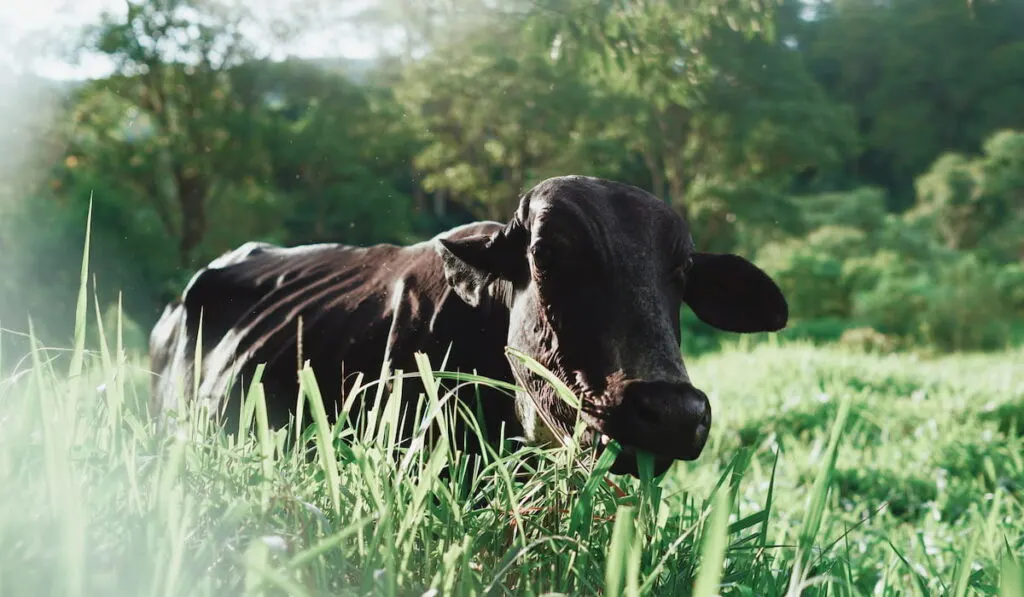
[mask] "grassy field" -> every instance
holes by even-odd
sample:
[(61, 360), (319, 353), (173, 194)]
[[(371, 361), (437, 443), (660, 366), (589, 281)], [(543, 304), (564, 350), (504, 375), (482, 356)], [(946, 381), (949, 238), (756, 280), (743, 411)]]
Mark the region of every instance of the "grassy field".
[[(602, 481), (604, 465), (568, 448), (533, 452), (541, 457), (527, 484), (514, 483), (512, 471), (528, 465), (519, 454), (502, 454), (478, 478), (475, 499), (458, 485), (460, 458), (443, 444), (396, 451), (389, 436), (390, 411), (382, 407), (379, 429), (329, 428), (311, 390), (304, 435), (265, 429), (258, 386), (250, 395), (252, 430), (239, 441), (210, 428), (192, 413), (174, 432), (159, 432), (144, 414), (147, 387), (143, 363), (119, 356), (115, 330), (106, 330), (111, 351), (51, 362), (54, 352), (39, 350), (0, 390), (0, 595), (572, 595), (1023, 594), (1018, 560), (1024, 552), (1024, 518), (1020, 502), (1024, 471), (1018, 422), (1024, 417), (1024, 352), (922, 359), (907, 355), (877, 356), (804, 346), (737, 348), (691, 361), (691, 375), (708, 391), (716, 417), (710, 443), (698, 462), (677, 465), (659, 480), (614, 479), (628, 495), (621, 499)], [(305, 438), (314, 446), (311, 459), (294, 449)], [(456, 469), (453, 479), (437, 475), (444, 465)]]
[[(467, 490), (465, 460), (444, 441), (431, 445), (418, 436), (409, 448), (395, 448), (393, 397), (379, 393), (374, 426), (329, 425), (310, 370), (303, 372), (302, 426), (268, 430), (261, 387), (254, 383), (245, 404), (242, 433), (223, 433), (191, 411), (171, 430), (159, 430), (147, 416), (148, 380), (144, 360), (125, 356), (121, 323), (105, 330), (96, 307), (98, 353), (85, 352), (88, 258), (83, 263), (74, 347), (66, 352), (36, 348), (0, 388), (0, 596), (327, 595), (944, 595), (995, 594), (1024, 597), (1024, 514), (1021, 502), (1024, 471), (1020, 429), (1024, 428), (1024, 351), (925, 359), (911, 355), (876, 356), (810, 346), (739, 346), (689, 362), (690, 375), (710, 396), (715, 420), (708, 446), (698, 462), (678, 464), (660, 479), (616, 479), (625, 497), (604, 482), (616, 446), (596, 461), (574, 447), (495, 454)], [(427, 422), (453, 382), (438, 388), (430, 363), (422, 360), (418, 372), (434, 390), (424, 400)]]

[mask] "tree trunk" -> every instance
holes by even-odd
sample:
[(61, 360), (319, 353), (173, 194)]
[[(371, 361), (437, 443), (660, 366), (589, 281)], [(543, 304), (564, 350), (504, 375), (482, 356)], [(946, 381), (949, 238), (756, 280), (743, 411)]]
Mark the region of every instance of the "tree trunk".
[(707, 221), (697, 237), (700, 239), (696, 241), (696, 250), (706, 252), (711, 250), (717, 237), (726, 226), (727, 223), (725, 214), (719, 211), (715, 211)]
[(650, 152), (643, 152), (642, 155), (646, 166), (650, 172), (652, 183), (652, 187), (651, 192), (657, 197), (669, 203), (671, 202), (670, 197), (666, 197), (665, 186), (665, 181), (662, 169)]
[(410, 175), (412, 186), (414, 211), (419, 215), (423, 214), (427, 212), (427, 198), (420, 182), (421, 178), (415, 167), (410, 166)]
[(446, 189), (442, 188), (438, 188), (433, 194), (433, 213), (434, 217), (440, 219), (446, 214)]
[(181, 266), (186, 268), (191, 267), (194, 252), (204, 238), (207, 225), (205, 210), (205, 203), (207, 184), (199, 175), (186, 172), (181, 165), (176, 165), (174, 172), (182, 219), (181, 232), (179, 243), (179, 262)]
[[(522, 166), (517, 167), (510, 167), (506, 169), (506, 179), (509, 184), (509, 192), (508, 203), (505, 207), (504, 213), (498, 214), (501, 219), (496, 221), (504, 221), (504, 219), (510, 219), (516, 211), (526, 178), (525, 168)], [(519, 144), (523, 148), (521, 153), (520, 164), (524, 163), (526, 159), (525, 154), (525, 139)]]
[(670, 202), (687, 221), (689, 221), (689, 215), (687, 201), (685, 197), (687, 184), (675, 168), (670, 168), (668, 174), (668, 182)]
[(688, 188), (685, 170), (689, 164), (684, 166), (682, 156), (686, 141), (690, 134), (690, 120), (688, 112), (677, 104), (670, 104), (665, 111), (657, 111), (654, 115), (657, 130), (660, 141), (658, 145), (662, 159), (664, 170), (663, 175), (668, 186), (668, 202), (674, 206), (683, 217), (689, 220), (688, 202), (685, 194)]

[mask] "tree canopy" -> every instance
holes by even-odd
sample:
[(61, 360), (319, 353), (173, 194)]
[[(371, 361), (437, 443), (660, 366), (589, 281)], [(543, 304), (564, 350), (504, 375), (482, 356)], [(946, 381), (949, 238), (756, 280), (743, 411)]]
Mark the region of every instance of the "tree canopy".
[[(966, 3), (961, 0), (750, 2), (579, 0), (386, 0), (358, 12), (309, 0), (294, 0), (286, 11), (264, 15), (229, 0), (131, 0), (124, 14), (108, 15), (84, 31), (76, 51), (106, 55), (117, 66), (111, 76), (72, 85), (54, 110), (37, 110), (24, 124), (38, 148), (3, 168), (33, 175), (5, 185), (0, 244), (27, 248), (6, 256), (0, 315), (5, 326), (20, 327), (34, 296), (71, 295), (87, 204), (94, 204), (94, 253), (99, 286), (125, 290), (129, 314), (147, 326), (199, 265), (243, 241), (372, 243), (413, 241), (473, 218), (506, 219), (525, 188), (552, 174), (580, 173), (614, 178), (648, 189), (690, 219), (700, 250), (740, 252), (764, 261), (795, 297), (794, 322), (834, 319), (894, 333), (888, 297), (911, 292), (938, 317), (950, 318), (950, 298), (922, 290), (975, 273), (1018, 316), (1020, 306), (1012, 287), (1024, 255), (1024, 3), (1014, 0)], [(394, 44), (377, 60), (279, 58), (267, 44), (340, 23)], [(68, 305), (59, 305), (43, 331), (67, 335)], [(899, 334), (936, 340), (934, 322), (918, 322)]]

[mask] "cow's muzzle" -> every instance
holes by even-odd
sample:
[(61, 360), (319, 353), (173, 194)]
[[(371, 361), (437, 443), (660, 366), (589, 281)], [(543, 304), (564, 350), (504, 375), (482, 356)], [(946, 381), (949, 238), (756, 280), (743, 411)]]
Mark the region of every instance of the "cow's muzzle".
[(664, 473), (674, 460), (695, 460), (701, 453), (706, 443), (712, 422), (710, 404), (705, 394), (688, 383), (657, 381), (629, 381), (622, 388), (621, 399), (604, 420), (604, 432), (622, 446), (623, 450), (612, 468), (612, 473), (637, 475), (636, 451), (645, 451), (655, 456), (655, 476)]

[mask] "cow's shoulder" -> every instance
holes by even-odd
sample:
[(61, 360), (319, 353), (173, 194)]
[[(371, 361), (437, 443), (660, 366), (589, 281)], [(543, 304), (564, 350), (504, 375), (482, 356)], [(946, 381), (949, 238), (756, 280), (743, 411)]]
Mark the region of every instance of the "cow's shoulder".
[(323, 243), (284, 247), (264, 242), (247, 242), (221, 255), (196, 272), (184, 289), (180, 302), (190, 311), (193, 306), (206, 303), (213, 299), (238, 300), (240, 293), (256, 292), (262, 294), (281, 286), (313, 281), (319, 276), (338, 274), (353, 270), (366, 272), (365, 281), (370, 282), (382, 278), (399, 276), (406, 270), (413, 269), (422, 274), (431, 267), (435, 244), (438, 239), (456, 239), (483, 234), (490, 234), (503, 227), (499, 222), (484, 221), (466, 224), (444, 231), (427, 240), (405, 247), (389, 244), (380, 244), (363, 247), (336, 243)]
[(449, 295), (451, 290), (446, 280), (441, 257), (438, 252), (440, 240), (457, 240), (477, 236), (488, 236), (502, 229), (505, 225), (492, 221), (479, 221), (457, 226), (439, 233), (430, 238), (403, 248), (396, 289), (403, 292), (408, 299), (413, 295), (440, 301)]
[(503, 226), (496, 222), (476, 222), (452, 228), (424, 241), (407, 246), (380, 244), (362, 247), (336, 243), (324, 243), (285, 247), (264, 242), (248, 242), (218, 257), (195, 273), (184, 289), (173, 321), (187, 329), (189, 341), (196, 341), (200, 324), (203, 346), (215, 344), (231, 331), (249, 330), (254, 324), (289, 319), (300, 314), (304, 317), (354, 325), (350, 317), (385, 319), (403, 302), (422, 303), (426, 309), (437, 308), (446, 288), (435, 246), (438, 238), (457, 238), (492, 233)]

